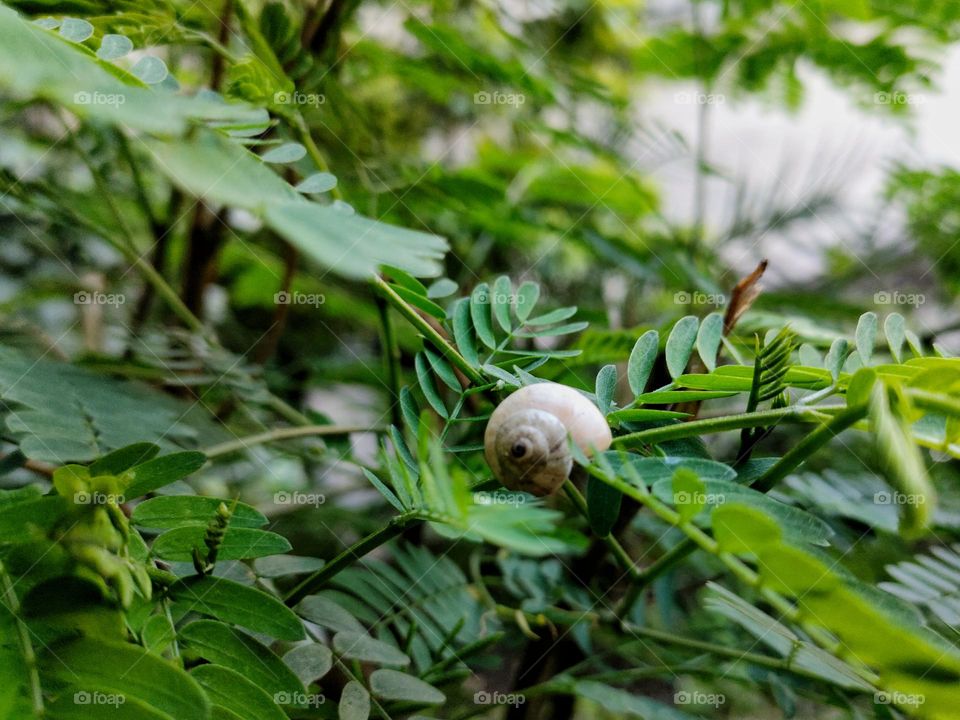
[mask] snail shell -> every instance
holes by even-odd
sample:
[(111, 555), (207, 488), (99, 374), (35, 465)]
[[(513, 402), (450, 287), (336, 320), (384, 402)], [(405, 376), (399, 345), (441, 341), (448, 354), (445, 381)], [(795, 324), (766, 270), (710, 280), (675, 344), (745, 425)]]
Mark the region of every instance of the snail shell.
[(508, 489), (523, 491), (539, 496), (548, 495), (556, 491), (570, 475), (573, 463), (568, 444), (568, 437), (585, 453), (605, 450), (611, 445), (612, 433), (603, 415), (592, 402), (572, 388), (556, 383), (539, 383), (521, 388), (506, 398), (493, 412), (486, 428), (484, 439), (485, 457), (498, 480)]

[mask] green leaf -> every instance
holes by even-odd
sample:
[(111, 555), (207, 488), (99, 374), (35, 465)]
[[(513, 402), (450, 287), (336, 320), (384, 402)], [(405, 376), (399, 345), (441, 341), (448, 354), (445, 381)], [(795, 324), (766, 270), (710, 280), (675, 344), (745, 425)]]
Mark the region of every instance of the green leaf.
[(905, 339), (905, 322), (903, 316), (898, 313), (891, 313), (885, 318), (884, 325), (884, 332), (891, 354), (896, 362), (902, 362), (902, 350)]
[(680, 467), (674, 473), (671, 480), (672, 499), (682, 522), (686, 522), (690, 520), (702, 511), (706, 504), (706, 487), (695, 472), (685, 467)]
[(612, 408), (617, 384), (617, 371), (616, 366), (611, 364), (603, 367), (599, 372), (596, 378), (596, 391), (597, 403), (601, 411), (604, 415), (608, 414)]
[(588, 518), (592, 532), (599, 537), (604, 537), (608, 535), (614, 526), (619, 516), (622, 500), (622, 493), (613, 487), (593, 477), (588, 477), (586, 489), (586, 497), (588, 513)]
[(100, 46), (96, 54), (99, 59), (107, 61), (115, 60), (125, 56), (133, 50), (133, 43), (129, 38), (123, 35), (115, 34), (105, 34), (102, 38)]
[[(144, 528), (161, 529), (189, 526), (206, 526), (223, 501), (217, 498), (187, 495), (157, 496), (137, 504), (131, 516), (133, 523)], [(242, 503), (230, 501), (229, 505), (233, 510), (230, 520), (230, 528), (260, 528), (268, 522), (267, 518), (252, 506)]]
[(491, 302), (493, 314), (501, 328), (508, 334), (512, 330), (512, 325), (510, 313), (510, 309), (513, 302), (513, 286), (508, 276), (501, 276), (496, 279), (493, 288), (493, 292)]
[(462, 392), (462, 387), (451, 365), (440, 355), (432, 351), (428, 348), (424, 348), (424, 352), (434, 373), (452, 390), (457, 393)]
[(393, 289), (401, 298), (411, 305), (436, 318), (441, 321), (446, 319), (446, 314), (442, 307), (441, 307), (425, 296), (426, 288), (423, 293), (415, 292), (403, 286), (396, 285)]
[(384, 265), (396, 266), (418, 276), (435, 275), (447, 246), (443, 238), (393, 226), (346, 212), (332, 205), (321, 205), (307, 200), (250, 152), (212, 133), (200, 132), (190, 140), (146, 140), (146, 144), (157, 159), (157, 168), (187, 193), (250, 211), (263, 217), (269, 226), (314, 261), (344, 276), (367, 280)]
[(738, 394), (737, 392), (727, 391), (717, 391), (695, 390), (691, 391), (683, 390), (668, 390), (666, 391), (658, 391), (642, 394), (637, 397), (638, 404), (671, 404), (705, 400), (728, 397)]
[(899, 508), (901, 521), (900, 530), (906, 537), (914, 537), (926, 530), (932, 518), (936, 502), (936, 494), (929, 477), (925, 463), (919, 449), (913, 440), (901, 406), (903, 401), (895, 396), (896, 404), (892, 403), (887, 387), (878, 381), (872, 388), (868, 416), (873, 433), (879, 461), (896, 492), (891, 498)]
[(316, 624), (335, 632), (344, 632), (358, 634), (363, 634), (366, 630), (353, 615), (337, 603), (323, 595), (314, 595), (305, 598), (297, 606), (296, 611), (304, 618)]
[(428, 372), (422, 351), (415, 356), (415, 368), (419, 386), (427, 401), (431, 406), (441, 417), (445, 419), (449, 418), (449, 413), (444, 404), (443, 400), (438, 392), (432, 375)]
[(411, 662), (408, 656), (393, 646), (372, 637), (364, 633), (341, 631), (333, 637), (333, 648), (336, 653), (346, 658), (386, 665), (407, 665)]
[(781, 536), (780, 528), (767, 514), (758, 509), (740, 504), (725, 504), (717, 507), (712, 511), (711, 522), (715, 538), (722, 549), (735, 554), (755, 553), (764, 548), (779, 543)]
[(540, 295), (540, 289), (538, 284), (530, 281), (524, 281), (518, 289), (515, 305), (515, 312), (519, 321), (523, 323), (528, 319), (535, 307)]
[(490, 295), (489, 286), (485, 283), (480, 283), (475, 288), (470, 299), (470, 315), (476, 335), (489, 349), (496, 349), (497, 344), (492, 325), (490, 306)]
[(295, 614), (276, 598), (261, 591), (220, 577), (194, 577), (179, 581), (170, 587), (170, 593), (182, 612), (195, 612), (205, 615), (283, 640), (300, 640), (305, 636), (302, 624)]
[(189, 624), (180, 631), (180, 639), (185, 645), (188, 653), (239, 673), (270, 695), (281, 693), (294, 694), (305, 694), (305, 688), (293, 671), (269, 648), (243, 632), (216, 621), (200, 620)]
[(536, 317), (527, 319), (525, 325), (536, 326), (543, 326), (553, 324), (568, 319), (576, 314), (577, 308), (573, 306), (556, 309)]
[(634, 395), (642, 394), (655, 363), (658, 352), (659, 342), (659, 333), (655, 330), (649, 330), (638, 339), (629, 356), (627, 372), (629, 385)]
[(715, 369), (717, 357), (723, 335), (724, 322), (722, 313), (711, 313), (704, 318), (700, 326), (697, 336), (696, 344), (698, 352), (707, 370), (711, 372)]
[(427, 298), (436, 299), (448, 297), (453, 294), (458, 290), (458, 284), (449, 278), (439, 278), (430, 285), (427, 291)]
[(834, 381), (837, 381), (842, 370), (844, 363), (848, 356), (849, 348), (848, 342), (844, 338), (839, 338), (832, 343), (824, 361), (824, 366), (830, 373)]
[(367, 720), (370, 713), (370, 696), (366, 689), (358, 681), (352, 680), (343, 687), (338, 708), (338, 720)]
[(118, 475), (134, 466), (144, 463), (153, 458), (160, 452), (159, 446), (151, 443), (136, 443), (114, 451), (98, 459), (89, 466), (90, 476), (111, 475)]
[(285, 555), (272, 556), (259, 558), (254, 561), (254, 570), (259, 577), (266, 578), (274, 578), (311, 573), (322, 568), (325, 564), (324, 559), (303, 556)]
[(607, 416), (609, 421), (624, 422), (639, 422), (658, 421), (676, 419), (683, 419), (689, 417), (689, 413), (674, 411), (654, 409), (637, 408), (620, 410), (611, 413)]
[(476, 368), (480, 366), (480, 362), (477, 350), (471, 315), (472, 307), (469, 299), (464, 298), (457, 301), (452, 309), (454, 337), (457, 348), (470, 365)]
[(87, 21), (82, 19), (68, 17), (63, 19), (60, 25), (59, 34), (65, 39), (75, 43), (82, 43), (93, 35), (94, 29), (93, 25)]
[(274, 147), (262, 155), (261, 158), (264, 162), (271, 163), (282, 164), (293, 163), (303, 158), (306, 154), (306, 148), (300, 143), (290, 142)]
[(202, 452), (186, 451), (166, 455), (154, 458), (129, 470), (126, 474), (127, 484), (124, 490), (127, 500), (142, 496), (183, 478), (200, 469), (206, 462), (206, 457)]
[(148, 85), (154, 85), (163, 82), (168, 76), (169, 72), (163, 60), (157, 57), (151, 56), (143, 56), (131, 68), (130, 72), (144, 83)]
[(41, 655), (41, 666), (45, 675), (75, 689), (67, 692), (70, 697), (76, 691), (89, 693), (96, 692), (117, 695), (136, 700), (177, 720), (207, 720), (210, 706), (202, 690), (192, 678), (174, 665), (138, 646), (122, 642), (112, 642), (90, 638), (79, 638)]
[(333, 657), (331, 651), (326, 646), (319, 643), (313, 643), (296, 646), (283, 656), (284, 663), (293, 671), (303, 684), (308, 685), (324, 677), (331, 670), (333, 663)]
[[(217, 558), (222, 561), (258, 558), (271, 555), (280, 555), (289, 551), (292, 547), (287, 539), (275, 533), (257, 529), (228, 526), (219, 547)], [(173, 529), (163, 533), (154, 541), (151, 550), (154, 555), (165, 560), (187, 562), (191, 560), (195, 548), (206, 554), (204, 540), (207, 528), (200, 526), (187, 526)]]
[(868, 365), (873, 353), (874, 348), (878, 331), (878, 316), (873, 312), (866, 312), (860, 316), (856, 330), (856, 344), (857, 350), (864, 364)]
[(667, 339), (665, 350), (666, 364), (671, 377), (675, 378), (684, 372), (696, 341), (699, 322), (695, 316), (686, 316), (676, 323)]
[(273, 697), (241, 674), (231, 669), (217, 665), (205, 664), (195, 668), (189, 673), (204, 689), (215, 707), (224, 708), (243, 720), (287, 720), (287, 717)]
[(337, 186), (337, 178), (333, 175), (327, 172), (318, 172), (307, 177), (295, 186), (296, 191), (306, 194), (316, 194), (328, 192)]
[(440, 691), (431, 685), (413, 676), (391, 669), (379, 669), (370, 674), (370, 687), (374, 696), (387, 700), (424, 704), (440, 704), (446, 702), (446, 696)]

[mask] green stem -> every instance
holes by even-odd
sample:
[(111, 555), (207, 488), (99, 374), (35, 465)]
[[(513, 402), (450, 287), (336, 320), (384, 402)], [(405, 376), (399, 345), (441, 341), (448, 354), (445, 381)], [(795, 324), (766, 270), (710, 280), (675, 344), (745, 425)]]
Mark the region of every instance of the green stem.
[(649, 429), (616, 437), (613, 441), (613, 448), (629, 448), (699, 435), (752, 427), (763, 427), (784, 423), (800, 423), (821, 421), (830, 413), (844, 410), (846, 405), (832, 405), (813, 408), (792, 406), (761, 411), (709, 418)]
[(849, 408), (839, 413), (828, 422), (822, 425), (807, 435), (784, 455), (762, 475), (751, 484), (759, 492), (767, 492), (791, 473), (816, 451), (827, 443), (836, 435), (853, 425), (864, 417), (867, 411), (867, 405), (862, 405)]
[(337, 436), (355, 433), (376, 432), (383, 432), (385, 428), (359, 426), (313, 425), (309, 425), (286, 428), (281, 428), (245, 437), (211, 446), (202, 451), (209, 458), (218, 456), (259, 445), (287, 439), (311, 436)]
[(425, 320), (380, 277), (376, 275), (373, 279), (374, 285), (394, 308), (399, 312), (455, 366), (474, 384), (482, 384), (484, 379), (480, 372), (470, 365), (462, 355), (433, 327)]
[(43, 717), (45, 713), (43, 696), (36, 656), (30, 637), (29, 629), (20, 617), (20, 605), (11, 579), (4, 565), (0, 561), (0, 579), (2, 586), (4, 604), (12, 617), (16, 627), (26, 671), (29, 679), (33, 714), (37, 719)]
[[(636, 564), (616, 538), (612, 535), (600, 538), (607, 546), (624, 571), (630, 575), (631, 579), (636, 580), (640, 577), (640, 571)], [(581, 492), (571, 480), (567, 479), (564, 483), (564, 490), (568, 497), (581, 515), (589, 520), (588, 508), (586, 500)]]
[(376, 302), (381, 326), (384, 362), (391, 397), (390, 408), (392, 424), (399, 428), (402, 427), (402, 412), (399, 404), (401, 380), (401, 374), (400, 363), (401, 357), (393, 323), (386, 300), (378, 295)]
[(394, 517), (389, 523), (379, 530), (363, 538), (346, 549), (321, 568), (306, 578), (286, 595), (284, 599), (287, 605), (294, 606), (305, 597), (318, 590), (333, 577), (376, 548), (399, 535), (411, 524), (421, 520), (416, 514), (406, 513)]

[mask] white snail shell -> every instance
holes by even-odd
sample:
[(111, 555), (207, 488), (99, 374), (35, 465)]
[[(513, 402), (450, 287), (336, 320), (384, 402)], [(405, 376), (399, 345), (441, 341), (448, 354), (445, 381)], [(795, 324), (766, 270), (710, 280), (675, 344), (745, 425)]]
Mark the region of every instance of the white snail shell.
[(572, 388), (558, 383), (547, 382), (525, 386), (508, 396), (493, 412), (486, 428), (484, 439), (485, 457), (495, 476), (505, 487), (541, 496), (554, 493), (569, 476), (573, 464), (567, 436), (585, 453), (605, 450), (611, 445), (612, 435), (604, 416), (592, 402)]

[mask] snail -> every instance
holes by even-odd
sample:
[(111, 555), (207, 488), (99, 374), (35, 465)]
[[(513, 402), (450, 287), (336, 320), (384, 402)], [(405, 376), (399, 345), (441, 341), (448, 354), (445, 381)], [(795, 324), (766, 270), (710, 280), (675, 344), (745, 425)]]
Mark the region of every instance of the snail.
[(484, 437), (485, 458), (498, 480), (507, 488), (542, 496), (554, 493), (570, 475), (573, 466), (568, 437), (585, 453), (607, 450), (612, 441), (612, 434), (604, 416), (592, 402), (572, 388), (558, 383), (546, 382), (523, 387), (511, 394), (495, 409), (488, 422)]

